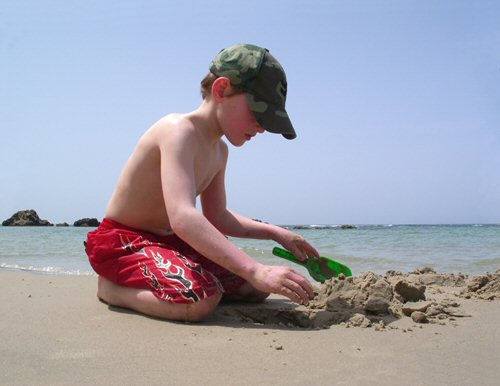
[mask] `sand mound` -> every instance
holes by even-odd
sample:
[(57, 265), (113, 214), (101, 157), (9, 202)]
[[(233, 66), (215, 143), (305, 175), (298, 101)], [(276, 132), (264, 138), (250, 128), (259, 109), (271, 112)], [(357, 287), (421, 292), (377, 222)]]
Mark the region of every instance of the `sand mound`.
[(434, 269), (430, 267), (423, 267), (409, 273), (403, 274), (402, 272), (391, 270), (386, 272), (385, 276), (391, 279), (391, 283), (399, 277), (403, 277), (407, 282), (429, 286), (432, 285), (456, 287), (465, 285), (465, 283), (467, 276), (463, 274), (456, 275), (452, 273), (436, 273)]
[(316, 289), (314, 299), (306, 306), (302, 306), (264, 303), (260, 305), (235, 305), (225, 307), (223, 313), (241, 320), (265, 324), (276, 324), (290, 327), (325, 328), (334, 324), (343, 324), (347, 327), (374, 327), (382, 330), (390, 322), (403, 317), (411, 317), (415, 323), (442, 323), (447, 318), (470, 316), (458, 310), (460, 304), (452, 299), (446, 298), (439, 300), (426, 299), (426, 287), (447, 286), (461, 287), (470, 282), (467, 286), (476, 296), (491, 296), (491, 291), (498, 293), (498, 276), (490, 275), (482, 276), (472, 282), (464, 275), (438, 274), (430, 268), (424, 268), (407, 274), (390, 270), (383, 276), (370, 272), (364, 273), (356, 277), (345, 277), (341, 275), (325, 282)]
[(500, 269), (493, 274), (490, 274), (474, 276), (469, 277), (466, 283), (466, 287), (459, 295), (465, 298), (474, 298), (488, 300), (500, 299)]

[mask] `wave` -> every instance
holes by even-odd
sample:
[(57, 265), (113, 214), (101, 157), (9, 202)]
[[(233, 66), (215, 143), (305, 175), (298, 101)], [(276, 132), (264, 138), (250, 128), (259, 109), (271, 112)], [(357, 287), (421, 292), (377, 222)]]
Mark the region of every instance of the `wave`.
[(68, 270), (58, 267), (47, 266), (46, 267), (23, 266), (16, 264), (10, 264), (2, 263), (0, 265), (0, 269), (12, 270), (17, 271), (29, 271), (38, 273), (60, 275), (64, 275), (87, 276), (98, 276), (93, 272), (77, 270)]
[(486, 258), (480, 259), (473, 261), (473, 264), (483, 267), (483, 266), (488, 267), (492, 267), (494, 271), (495, 269), (495, 267), (500, 267), (500, 257), (495, 257), (491, 258)]
[[(372, 229), (391, 228), (432, 228), (430, 229), (439, 228), (459, 228), (480, 227), (487, 228), (491, 227), (495, 228), (500, 226), (500, 224), (394, 224), (391, 223), (387, 224), (357, 224), (347, 225), (359, 229), (368, 230)], [(336, 230), (346, 226), (346, 225), (334, 224), (287, 224), (282, 226), (292, 230), (330, 230), (328, 229)]]

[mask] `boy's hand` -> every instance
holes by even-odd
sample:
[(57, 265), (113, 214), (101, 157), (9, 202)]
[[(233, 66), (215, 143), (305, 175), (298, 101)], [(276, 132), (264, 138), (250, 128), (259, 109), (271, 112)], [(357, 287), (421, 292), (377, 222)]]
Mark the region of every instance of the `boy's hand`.
[(310, 257), (314, 257), (319, 258), (320, 256), (317, 250), (311, 245), (300, 235), (294, 233), (286, 229), (281, 228), (274, 239), (274, 240), (282, 245), (286, 249), (296, 256), (299, 260), (304, 261)]
[(305, 304), (314, 297), (313, 288), (306, 278), (296, 271), (291, 268), (282, 266), (267, 266), (262, 264), (258, 264), (250, 281), (251, 284), (257, 289), (263, 292), (269, 292), (282, 295), (299, 304)]

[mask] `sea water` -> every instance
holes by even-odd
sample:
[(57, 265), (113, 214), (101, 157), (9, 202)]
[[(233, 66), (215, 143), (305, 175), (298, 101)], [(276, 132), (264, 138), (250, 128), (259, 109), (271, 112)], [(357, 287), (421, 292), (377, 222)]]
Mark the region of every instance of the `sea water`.
[[(429, 266), (440, 272), (447, 272), (473, 274), (492, 272), (500, 268), (500, 224), (434, 225), (389, 225), (357, 225), (357, 229), (341, 229), (334, 225), (327, 226), (309, 225), (293, 231), (305, 237), (321, 254), (348, 265), (351, 269), (354, 275), (368, 271), (382, 273), (390, 269), (407, 272), (423, 266)], [(92, 275), (93, 273), (84, 250), (83, 242), (86, 238), (86, 234), (94, 228), (68, 227), (0, 227), (0, 269), (13, 270), (26, 270), (50, 274)], [(230, 238), (239, 248), (263, 264), (292, 266), (304, 273), (307, 272), (301, 267), (272, 255), (272, 248), (279, 245), (272, 241)]]

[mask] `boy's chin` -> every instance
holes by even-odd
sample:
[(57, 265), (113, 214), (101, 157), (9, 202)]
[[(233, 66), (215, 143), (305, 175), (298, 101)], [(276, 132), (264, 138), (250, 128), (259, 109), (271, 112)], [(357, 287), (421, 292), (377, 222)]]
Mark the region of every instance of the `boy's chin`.
[(227, 135), (226, 138), (232, 145), (236, 147), (240, 147), (244, 145), (247, 142), (245, 138), (241, 139), (239, 139), (229, 138)]

